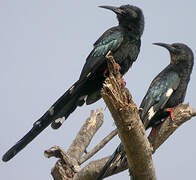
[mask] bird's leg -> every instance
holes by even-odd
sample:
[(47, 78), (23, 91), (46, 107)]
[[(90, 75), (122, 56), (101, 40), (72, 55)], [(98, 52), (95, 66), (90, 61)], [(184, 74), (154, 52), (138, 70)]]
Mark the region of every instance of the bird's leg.
[(152, 128), (149, 135), (150, 136), (152, 137), (154, 133), (154, 127), (152, 127)]
[[(119, 64), (117, 63), (115, 63), (116, 71), (119, 72), (121, 68)], [(104, 72), (104, 77), (109, 77), (107, 75), (109, 72), (107, 67)]]
[(171, 108), (167, 108), (165, 111), (170, 113), (170, 117), (173, 122), (174, 117), (173, 113), (175, 109), (175, 107)]
[[(121, 68), (119, 64), (117, 63), (115, 63), (116, 71), (117, 72), (119, 72)], [(109, 72), (107, 67), (104, 72), (104, 77), (106, 78), (109, 76), (107, 76)], [(124, 86), (126, 86), (126, 83), (123, 77), (122, 77), (121, 81), (121, 85)]]
[[(115, 63), (117, 73), (118, 72), (119, 72), (121, 68), (119, 64), (117, 63)], [(122, 76), (121, 84), (122, 86), (126, 86), (126, 82)]]
[(126, 86), (126, 82), (122, 76), (121, 82), (122, 86)]
[(117, 63), (115, 63), (116, 68), (117, 72), (120, 71), (121, 68), (119, 64)]

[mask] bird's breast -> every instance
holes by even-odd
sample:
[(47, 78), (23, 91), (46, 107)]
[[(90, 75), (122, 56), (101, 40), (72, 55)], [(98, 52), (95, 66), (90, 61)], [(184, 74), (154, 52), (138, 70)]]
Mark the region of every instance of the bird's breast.
[(130, 41), (125, 41), (125, 43), (124, 41), (120, 47), (119, 47), (118, 51), (114, 52), (113, 54), (115, 61), (119, 64), (121, 68), (120, 72), (124, 75), (129, 69), (132, 65), (135, 60), (136, 60), (139, 53), (140, 48), (141, 47), (136, 44), (135, 44)]

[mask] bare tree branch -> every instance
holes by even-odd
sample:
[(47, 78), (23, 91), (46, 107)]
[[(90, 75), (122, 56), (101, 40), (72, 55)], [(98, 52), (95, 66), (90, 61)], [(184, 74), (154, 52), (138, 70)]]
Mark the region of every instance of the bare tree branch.
[(51, 172), (55, 180), (56, 179), (68, 179), (73, 177), (75, 173), (79, 172), (80, 170), (80, 168), (76, 160), (76, 159), (73, 158), (61, 148), (59, 146), (55, 146), (49, 149), (44, 152), (45, 157), (49, 158), (52, 157), (60, 158), (60, 160), (58, 160), (55, 166), (52, 170), (52, 172)]
[[(162, 143), (164, 143), (175, 130), (184, 123), (196, 115), (196, 111), (187, 104), (177, 106), (174, 112), (174, 117), (173, 122), (169, 117), (161, 124), (155, 128), (152, 136), (148, 137), (149, 141), (146, 138), (145, 131), (138, 114), (138, 111), (127, 88), (124, 88), (121, 84), (121, 77), (120, 72), (116, 71), (115, 64), (112, 57), (108, 55), (108, 58), (113, 62), (108, 64), (110, 75), (105, 81), (102, 93), (104, 99), (111, 112), (116, 124), (117, 125), (121, 140), (123, 142), (128, 159), (128, 163), (126, 158), (120, 161), (116, 166), (109, 169), (106, 176), (110, 176), (125, 170), (129, 166), (134, 179), (155, 179), (155, 173), (152, 161), (151, 154), (155, 152), (157, 148), (159, 148)], [(60, 158), (51, 172), (55, 180), (93, 180), (103, 167), (109, 158), (109, 157), (102, 158), (102, 159), (90, 162), (88, 165), (81, 169), (79, 165), (83, 163), (98, 151), (103, 145), (105, 140), (101, 142), (87, 154), (81, 157), (96, 132), (102, 124), (103, 120), (103, 115), (102, 111), (97, 111), (96, 113), (92, 112), (90, 118), (85, 123), (78, 134), (76, 138), (70, 147), (67, 153), (59, 147), (55, 146), (51, 149), (45, 151), (45, 156), (49, 158), (53, 156), (57, 158)], [(116, 132), (116, 130), (110, 134), (111, 138)]]
[(119, 133), (118, 132), (116, 128), (115, 130), (114, 130), (107, 136), (98, 144), (89, 152), (85, 155), (79, 160), (79, 164), (81, 164), (88, 160), (90, 158), (101, 149), (115, 136)]
[[(153, 136), (149, 136), (148, 138), (151, 143), (152, 143), (153, 153), (157, 150), (156, 149), (160, 147), (169, 137), (171, 135), (175, 132), (178, 127), (179, 127), (185, 122), (189, 121), (191, 118), (196, 116), (196, 111), (193, 109), (187, 104), (183, 105), (182, 104), (177, 106), (174, 112), (174, 121), (171, 120), (170, 117), (166, 118), (165, 121), (154, 129)], [(91, 162), (79, 172), (77, 174), (81, 179), (82, 180), (93, 180), (93, 176), (94, 178), (97, 174), (97, 170), (98, 172), (102, 169), (109, 157), (107, 157), (99, 160), (93, 161)], [(107, 172), (106, 177), (111, 176), (115, 174), (123, 171), (127, 169), (128, 167), (126, 163), (125, 162), (121, 162), (115, 167), (115, 171), (114, 172), (112, 167)], [(88, 171), (86, 169), (87, 167)], [(75, 180), (75, 176), (74, 179)]]
[(101, 126), (103, 123), (103, 111), (104, 110), (100, 109), (96, 111), (97, 112), (91, 111), (90, 119), (89, 117), (86, 122), (82, 127), (79, 132), (72, 144), (69, 148), (68, 150), (68, 154), (72, 157), (73, 157), (78, 160), (82, 155), (90, 143), (94, 135)]
[[(108, 160), (110, 156), (103, 158), (98, 160), (92, 161), (86, 166), (83, 168), (77, 173), (75, 175), (73, 179), (74, 180), (94, 180), (94, 179), (97, 175), (102, 169), (105, 164)], [(115, 170), (110, 168), (107, 172), (106, 176), (104, 177), (108, 177), (123, 171), (127, 169), (128, 169), (128, 165), (127, 161), (122, 163), (120, 163), (116, 168), (115, 166)]]
[[(126, 88), (122, 87), (121, 82), (123, 81), (118, 77), (120, 77), (119, 72), (114, 72), (115, 62), (112, 56), (108, 55), (108, 61), (109, 65), (108, 66), (110, 74), (108, 78), (104, 81), (102, 92), (102, 96), (113, 117), (113, 118), (118, 129), (119, 135), (125, 149), (128, 160), (129, 165), (133, 179), (142, 180), (156, 180), (155, 170), (152, 159), (152, 149), (150, 144), (145, 133), (145, 130), (141, 120), (140, 119), (137, 107), (133, 101), (130, 94)], [(113, 76), (117, 74), (117, 79)]]
[(165, 141), (166, 141), (169, 136), (180, 126), (184, 123), (189, 120), (193, 117), (196, 116), (196, 111), (187, 104), (183, 105), (182, 103), (175, 108), (174, 114), (174, 118), (172, 121), (169, 116), (166, 120), (160, 125), (155, 128), (153, 132), (153, 135), (149, 137), (149, 140), (153, 147), (154, 151)]
[(51, 149), (45, 151), (45, 156), (49, 158), (50, 157), (54, 156), (55, 157), (60, 158), (56, 163), (54, 168), (52, 168), (51, 173), (54, 179), (57, 180), (65, 180), (72, 179), (75, 173), (77, 173), (80, 169), (78, 162), (87, 147), (92, 139), (92, 138), (97, 131), (101, 126), (103, 122), (103, 111), (104, 110), (100, 109), (96, 111), (97, 112), (92, 111), (90, 116), (86, 121), (82, 127), (79, 132), (69, 149), (67, 153), (59, 147), (55, 146)]

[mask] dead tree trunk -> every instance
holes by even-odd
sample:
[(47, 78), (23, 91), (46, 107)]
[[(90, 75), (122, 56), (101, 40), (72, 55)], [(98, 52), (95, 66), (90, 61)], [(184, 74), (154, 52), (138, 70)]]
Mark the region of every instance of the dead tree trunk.
[(161, 124), (155, 128), (153, 135), (148, 138), (146, 136), (145, 130), (139, 116), (137, 107), (133, 101), (128, 89), (121, 85), (121, 74), (115, 70), (115, 62), (112, 56), (108, 54), (107, 56), (108, 60), (108, 67), (110, 74), (103, 85), (102, 96), (111, 113), (117, 127), (117, 129), (112, 132), (88, 153), (84, 155), (85, 151), (95, 134), (101, 126), (103, 122), (103, 112), (101, 109), (96, 111), (97, 112), (92, 111), (90, 116), (84, 124), (67, 152), (57, 146), (45, 151), (45, 157), (52, 157), (60, 158), (50, 172), (55, 180), (93, 180), (95, 177), (103, 167), (109, 157), (107, 157), (91, 162), (83, 168), (79, 166), (90, 158), (96, 153), (118, 133), (124, 147), (128, 159), (128, 163), (122, 163), (113, 171), (108, 171), (106, 176), (110, 176), (129, 168), (133, 179), (140, 180), (156, 180), (155, 170), (152, 159), (152, 155), (180, 125), (189, 120), (194, 116), (196, 116), (196, 112), (188, 104), (177, 106), (174, 112), (174, 122), (169, 117)]

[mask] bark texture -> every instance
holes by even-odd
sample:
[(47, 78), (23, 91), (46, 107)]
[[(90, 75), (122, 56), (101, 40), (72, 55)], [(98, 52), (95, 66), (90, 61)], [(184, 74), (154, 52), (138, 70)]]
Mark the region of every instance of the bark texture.
[(120, 72), (113, 71), (115, 70), (115, 62), (112, 56), (108, 54), (108, 64), (110, 75), (106, 80), (103, 86), (102, 92), (102, 96), (104, 100), (112, 115), (118, 130), (119, 135), (122, 142), (128, 159), (128, 162), (133, 180), (156, 180), (155, 169), (153, 164), (152, 155), (152, 149), (145, 132), (145, 130), (141, 120), (140, 119), (138, 111), (136, 104), (132, 100), (132, 98), (127, 88), (122, 85), (122, 82)]
[(78, 133), (72, 144), (66, 153), (64, 150), (57, 146), (55, 146), (50, 149), (45, 151), (45, 156), (49, 158), (54, 157), (59, 158), (59, 159), (56, 163), (54, 168), (52, 168), (51, 173), (54, 179), (57, 180), (66, 180), (73, 179), (74, 175), (80, 171), (79, 160), (85, 151), (91, 140), (94, 135), (101, 126), (103, 122), (103, 111), (104, 110), (100, 109), (96, 111), (97, 112), (92, 111), (90, 116), (86, 121)]
[(120, 172), (125, 170), (129, 167), (133, 179), (140, 180), (152, 180), (156, 179), (154, 166), (152, 159), (152, 155), (169, 137), (180, 126), (185, 122), (196, 116), (195, 110), (189, 106), (189, 104), (181, 105), (183, 104), (177, 106), (174, 112), (174, 118), (172, 121), (169, 116), (165, 121), (154, 129), (153, 135), (147, 138), (143, 125), (140, 119), (137, 107), (133, 101), (130, 92), (121, 83), (122, 81), (120, 73), (116, 69), (115, 62), (112, 56), (109, 54), (107, 55), (108, 61), (108, 67), (110, 74), (103, 86), (102, 95), (112, 115), (118, 130), (113, 131), (88, 153), (83, 155), (95, 134), (101, 126), (103, 122), (103, 112), (101, 109), (96, 111), (97, 112), (92, 111), (90, 116), (84, 124), (67, 152), (57, 146), (55, 146), (50, 149), (45, 151), (45, 157), (55, 157), (59, 159), (50, 172), (55, 180), (93, 180), (103, 167), (109, 158), (107, 157), (91, 162), (82, 168), (80, 166), (97, 152), (117, 134), (117, 131), (125, 148), (128, 160), (126, 158), (113, 168), (111, 167), (108, 171), (106, 177)]

